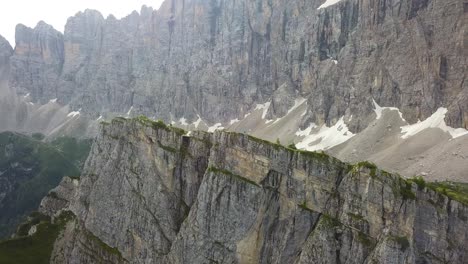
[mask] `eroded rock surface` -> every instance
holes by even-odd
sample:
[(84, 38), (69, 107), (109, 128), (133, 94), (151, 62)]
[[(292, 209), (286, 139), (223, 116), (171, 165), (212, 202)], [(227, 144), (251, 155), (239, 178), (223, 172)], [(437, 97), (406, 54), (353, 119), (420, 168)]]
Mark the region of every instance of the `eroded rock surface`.
[(302, 97), (308, 100), (308, 111), (301, 121), (304, 128), (311, 123), (332, 125), (343, 116), (353, 132), (363, 130), (373, 117), (373, 98), (382, 106), (393, 106), (401, 109), (406, 120), (413, 123), (428, 117), (440, 107), (448, 107), (447, 124), (456, 127), (467, 127), (468, 106), (466, 36), (466, 4), (461, 0), (395, 0), (391, 1), (369, 0), (344, 0), (325, 8), (317, 9), (325, 1), (279, 0), (234, 1), (212, 0), (166, 0), (158, 11), (144, 6), (140, 13), (134, 12), (120, 21), (111, 16), (104, 18), (98, 11), (86, 10), (69, 19), (63, 35), (41, 21), (34, 29), (17, 26), (17, 46), (11, 59), (10, 85), (19, 94), (31, 94), (33, 102), (47, 102), (55, 97), (63, 105), (71, 105), (70, 112), (82, 109), (82, 113), (94, 118), (119, 113), (141, 113), (168, 121), (177, 120), (183, 117), (192, 122), (198, 119), (198, 115), (209, 124), (226, 123), (236, 118), (240, 118), (260, 104), (272, 102), (266, 118), (283, 117), (294, 104), (294, 99)]
[(56, 242), (53, 254), (55, 263), (134, 263), (436, 263), (440, 262), (463, 263), (468, 251), (468, 207), (421, 184), (405, 180), (381, 170), (368, 163), (348, 165), (322, 153), (296, 151), (243, 134), (224, 132), (209, 133), (197, 132), (188, 136), (181, 130), (143, 118), (128, 120), (118, 118), (103, 126), (91, 152), (79, 184), (66, 178), (54, 192), (58, 198), (69, 202), (57, 207), (50, 196), (43, 201), (41, 210), (52, 216), (48, 203), (56, 213), (68, 209), (76, 215)]

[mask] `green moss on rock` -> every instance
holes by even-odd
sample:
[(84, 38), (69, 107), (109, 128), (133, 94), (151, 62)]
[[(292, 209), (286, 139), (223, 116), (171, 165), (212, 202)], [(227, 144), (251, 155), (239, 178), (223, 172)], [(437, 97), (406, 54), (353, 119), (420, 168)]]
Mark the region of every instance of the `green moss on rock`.
[(371, 238), (366, 234), (360, 231), (358, 233), (358, 237), (357, 237), (359, 242), (363, 245), (367, 247), (369, 247), (373, 245), (374, 244)]
[(209, 172), (218, 173), (233, 177), (234, 178), (240, 181), (253, 185), (257, 187), (260, 187), (260, 185), (255, 182), (251, 180), (241, 176), (233, 173), (227, 170), (218, 168), (211, 166), (206, 170)]
[(120, 259), (123, 259), (121, 252), (116, 248), (110, 246), (104, 242), (99, 238), (90, 232), (85, 230), (86, 231), (84, 231), (87, 238), (91, 241), (97, 246), (104, 251), (111, 255), (115, 255), (116, 256)]
[(300, 204), (298, 204), (298, 207), (301, 208), (301, 209), (312, 213), (313, 212), (314, 212), (312, 209), (307, 206), (307, 202), (305, 200)]
[(428, 188), (442, 195), (447, 196), (451, 199), (459, 202), (465, 205), (468, 205), (468, 183), (460, 183), (454, 182), (447, 181), (443, 182), (436, 182), (428, 183), (426, 184)]
[(390, 240), (395, 242), (399, 245), (401, 250), (404, 251), (410, 246), (410, 243), (407, 237), (405, 236), (390, 236), (389, 238)]
[(24, 236), (28, 232), (25, 230), (21, 231), (20, 237), (0, 242), (0, 263), (5, 264), (45, 264), (49, 263), (54, 243), (58, 236), (65, 226), (65, 224), (74, 218), (74, 216), (71, 212), (65, 211), (59, 216), (53, 224), (48, 218), (47, 218), (38, 214), (32, 217), (31, 222), (28, 226), (33, 226), (31, 223), (40, 222), (36, 224), (37, 230), (32, 236)]

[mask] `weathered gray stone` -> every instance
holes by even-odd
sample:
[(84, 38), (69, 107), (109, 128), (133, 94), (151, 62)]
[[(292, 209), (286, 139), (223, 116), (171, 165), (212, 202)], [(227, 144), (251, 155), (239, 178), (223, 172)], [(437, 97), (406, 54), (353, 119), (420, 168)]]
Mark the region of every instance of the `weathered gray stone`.
[(17, 34), (18, 45), (11, 61), (12, 66), (10, 83), (20, 93), (31, 92), (36, 101), (45, 102), (56, 97), (64, 104), (71, 104), (73, 110), (80, 109), (95, 118), (102, 114), (125, 113), (133, 106), (133, 114), (141, 113), (170, 121), (184, 117), (193, 122), (199, 115), (210, 124), (226, 123), (247, 113), (258, 103), (273, 102), (267, 117), (281, 117), (293, 104), (295, 98), (300, 96), (308, 99), (308, 111), (301, 123), (332, 124), (345, 115), (353, 132), (364, 129), (373, 116), (373, 98), (382, 106), (394, 106), (400, 108), (408, 122), (426, 119), (439, 107), (448, 107), (447, 124), (457, 127), (467, 127), (468, 101), (466, 75), (467, 69), (465, 7), (463, 0), (345, 0), (323, 9), (317, 9), (324, 1), (279, 0), (233, 1), (211, 0), (166, 0), (158, 11), (147, 7), (120, 20), (110, 16), (104, 19), (98, 11), (86, 10), (69, 19), (63, 36), (41, 22), (34, 30), (18, 25)]
[[(104, 259), (109, 263), (240, 263), (426, 263), (436, 262), (463, 263), (468, 251), (468, 207), (428, 188), (424, 188), (366, 164), (348, 165), (322, 153), (296, 151), (243, 134), (224, 132), (212, 134), (200, 132), (187, 136), (180, 130), (141, 118), (130, 120), (119, 118), (103, 126), (89, 158), (79, 185), (69, 192), (70, 206), (66, 208), (75, 212), (76, 218), (56, 241), (54, 254), (58, 254), (59, 263), (95, 263), (97, 259)], [(82, 246), (91, 238), (100, 243), (95, 250)], [(71, 186), (66, 179), (57, 190), (66, 189)]]

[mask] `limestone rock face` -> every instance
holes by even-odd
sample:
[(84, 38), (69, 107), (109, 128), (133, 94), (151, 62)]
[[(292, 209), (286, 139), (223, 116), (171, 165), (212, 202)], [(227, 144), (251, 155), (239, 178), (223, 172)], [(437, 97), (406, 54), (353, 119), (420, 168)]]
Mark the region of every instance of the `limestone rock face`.
[(55, 243), (52, 263), (95, 263), (101, 260), (107, 263), (429, 263), (434, 262), (463, 263), (468, 253), (468, 207), (435, 191), (382, 171), (368, 164), (348, 165), (321, 153), (296, 151), (242, 134), (226, 132), (207, 133), (199, 132), (187, 136), (181, 130), (141, 118), (130, 120), (120, 118), (103, 125), (78, 186), (66, 178), (56, 190), (56, 199), (69, 200), (61, 207), (50, 200), (50, 196), (43, 201), (41, 211), (54, 216), (53, 211), (70, 210), (77, 216), (67, 226)]
[(30, 92), (36, 101), (45, 102), (56, 97), (63, 104), (71, 104), (73, 111), (80, 109), (95, 118), (102, 114), (127, 113), (131, 108), (134, 114), (141, 113), (170, 121), (183, 117), (192, 122), (197, 120), (197, 114), (210, 124), (225, 123), (245, 115), (259, 104), (272, 101), (267, 118), (282, 117), (300, 96), (308, 99), (308, 111), (301, 121), (303, 125), (311, 123), (332, 125), (343, 116), (353, 132), (364, 129), (372, 117), (373, 99), (382, 106), (394, 106), (401, 109), (406, 120), (413, 122), (427, 118), (440, 107), (448, 107), (447, 124), (456, 127), (467, 127), (468, 105), (466, 41), (466, 4), (461, 0), (344, 0), (325, 8), (319, 8), (324, 1), (280, 0), (233, 1), (211, 0), (166, 0), (158, 11), (145, 7), (120, 20), (111, 16), (104, 18), (96, 11), (86, 10), (69, 19), (63, 36), (42, 22), (33, 30), (20, 25), (17, 29), (17, 46), (11, 61), (10, 85), (16, 87), (18, 93)]
[(43, 104), (47, 102), (51, 99), (57, 98), (57, 91), (58, 82), (62, 69), (64, 54), (62, 34), (54, 29), (49, 25), (41, 21), (37, 25), (34, 29), (32, 29), (20, 24), (16, 28), (16, 44), (15, 51), (10, 60), (11, 73), (10, 80), (10, 87), (14, 88), (18, 93), (24, 95), (29, 93), (35, 101), (41, 102)]
[(1, 36), (0, 37), (0, 65), (4, 66), (7, 65), (8, 60), (7, 59), (13, 54), (13, 50), (9, 43), (6, 39)]

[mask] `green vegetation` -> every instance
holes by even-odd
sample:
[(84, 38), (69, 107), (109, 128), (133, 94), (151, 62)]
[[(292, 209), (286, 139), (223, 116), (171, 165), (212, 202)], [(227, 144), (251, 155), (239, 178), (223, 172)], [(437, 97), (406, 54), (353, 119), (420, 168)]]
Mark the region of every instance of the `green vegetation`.
[(12, 190), (8, 192), (3, 200), (0, 204), (0, 239), (6, 237), (13, 232), (16, 226), (29, 214), (38, 207), (41, 200), (52, 188), (56, 187), (64, 176), (76, 176), (80, 175), (82, 166), (89, 152), (91, 141), (82, 141), (70, 138), (59, 138), (50, 143), (45, 143), (24, 135), (8, 132), (0, 133), (0, 169), (3, 173), (1, 177), (11, 184)]
[(32, 236), (24, 236), (0, 242), (0, 263), (5, 264), (15, 264), (19, 263), (24, 264), (44, 264), (49, 263), (54, 243), (63, 228), (67, 222), (73, 219), (74, 215), (70, 212), (64, 212), (56, 219), (55, 223), (51, 223), (49, 219), (45, 216), (39, 216), (37, 212), (32, 218), (35, 224), (30, 223), (25, 225), (23, 228), (22, 234), (27, 233), (26, 227), (30, 227), (37, 224), (37, 230)]
[(416, 181), (412, 180), (406, 180), (397, 174), (393, 175), (383, 170), (378, 169), (376, 165), (368, 161), (363, 161), (356, 164), (350, 168), (350, 172), (355, 173), (359, 172), (361, 168), (365, 168), (370, 170), (369, 176), (373, 178), (383, 182), (389, 182), (384, 180), (386, 176), (391, 182), (391, 187), (396, 198), (400, 196), (405, 200), (412, 200), (416, 199), (416, 194), (412, 190), (412, 183), (417, 181), (418, 187), (421, 183), (421, 179), (417, 179)]
[(105, 243), (100, 239), (90, 232), (86, 230), (84, 230), (86, 237), (101, 249), (108, 253), (112, 255), (118, 256), (120, 259), (124, 259), (123, 258), (120, 251), (117, 248), (111, 247)]
[(410, 246), (410, 243), (406, 236), (390, 236), (389, 238), (390, 240), (395, 242), (399, 245), (401, 250), (404, 251)]
[(159, 147), (169, 152), (176, 153), (178, 152), (178, 150), (172, 147), (168, 146), (166, 146), (162, 144), (158, 141), (157, 143)]
[(241, 181), (255, 186), (260, 187), (260, 185), (253, 181), (244, 177), (235, 174), (227, 170), (223, 169), (221, 169), (210, 166), (207, 171), (209, 172), (218, 173), (233, 177), (234, 178)]
[(344, 164), (340, 161), (330, 156), (324, 152), (323, 151), (319, 152), (313, 152), (301, 150), (294, 150), (294, 152), (299, 153), (304, 156), (305, 156), (314, 160), (317, 160), (321, 162), (327, 163), (332, 161), (338, 165), (342, 165)]
[[(260, 144), (262, 144), (267, 145), (272, 147), (276, 150), (278, 150), (282, 148), (284, 148), (281, 144), (275, 143), (265, 140), (249, 135), (247, 135), (249, 140), (256, 142)], [(232, 134), (240, 135), (242, 135), (234, 132), (229, 132)]]
[(179, 135), (185, 135), (186, 131), (180, 128), (177, 128), (172, 126), (168, 126), (161, 120), (157, 120), (157, 121), (149, 119), (148, 117), (142, 115), (137, 117), (136, 117), (132, 120), (135, 120), (146, 126), (150, 126), (154, 129), (160, 130), (164, 130), (168, 132), (172, 131)]
[(307, 207), (307, 204), (305, 200), (300, 204), (298, 204), (298, 207), (306, 211), (313, 212), (314, 212), (311, 208)]
[(297, 150), (297, 148), (295, 144), (293, 143), (289, 145), (286, 147), (293, 150)]
[[(80, 169), (84, 166), (84, 162), (85, 162), (89, 154), (93, 140), (91, 139), (78, 139), (70, 137), (60, 137), (49, 143), (58, 150), (64, 157), (70, 161), (74, 162), (76, 166)], [(70, 176), (75, 176), (74, 174)]]
[(459, 202), (465, 205), (468, 205), (468, 183), (459, 183), (447, 181), (445, 182), (438, 182), (426, 183), (427, 187), (430, 189), (435, 191), (440, 194), (447, 196), (451, 199)]
[(17, 228), (16, 235), (19, 236), (27, 236), (29, 231), (31, 227), (38, 224), (42, 222), (50, 222), (50, 217), (43, 214), (39, 212), (32, 212), (28, 217), (27, 221), (19, 225), (18, 230)]
[(363, 220), (365, 221), (363, 216), (359, 214), (347, 213), (348, 216), (352, 219), (356, 221), (360, 221)]
[(424, 179), (422, 178), (424, 177), (418, 176), (420, 177), (416, 177), (406, 180), (409, 182), (413, 182), (418, 186), (418, 190), (424, 190), (425, 186), (426, 188), (426, 183)]
[(366, 168), (370, 170), (370, 175), (371, 177), (375, 177), (377, 174), (377, 167), (375, 164), (368, 161), (362, 161), (353, 166), (353, 171), (355, 172), (359, 171), (360, 168)]
[(440, 182), (426, 182), (422, 176), (418, 176), (407, 180), (408, 183), (414, 183), (418, 186), (418, 190), (422, 191), (427, 188), (436, 192), (440, 194), (448, 197), (453, 200), (457, 201), (465, 205), (468, 205), (468, 183), (461, 183), (448, 181)]
[(358, 241), (362, 244), (367, 247), (369, 247), (373, 245), (373, 243), (371, 239), (368, 235), (364, 233), (359, 231), (358, 234)]
[(41, 133), (33, 133), (31, 136), (33, 139), (41, 141), (42, 140), (45, 138), (45, 135)]
[(412, 190), (412, 183), (400, 177), (396, 180), (396, 183), (394, 184), (398, 185), (394, 188), (394, 192), (397, 197), (398, 193), (401, 195), (404, 200), (412, 200), (416, 199), (416, 195)]
[(342, 223), (337, 219), (327, 214), (323, 214), (322, 217), (321, 221), (324, 227), (330, 228), (334, 228), (342, 225)]

